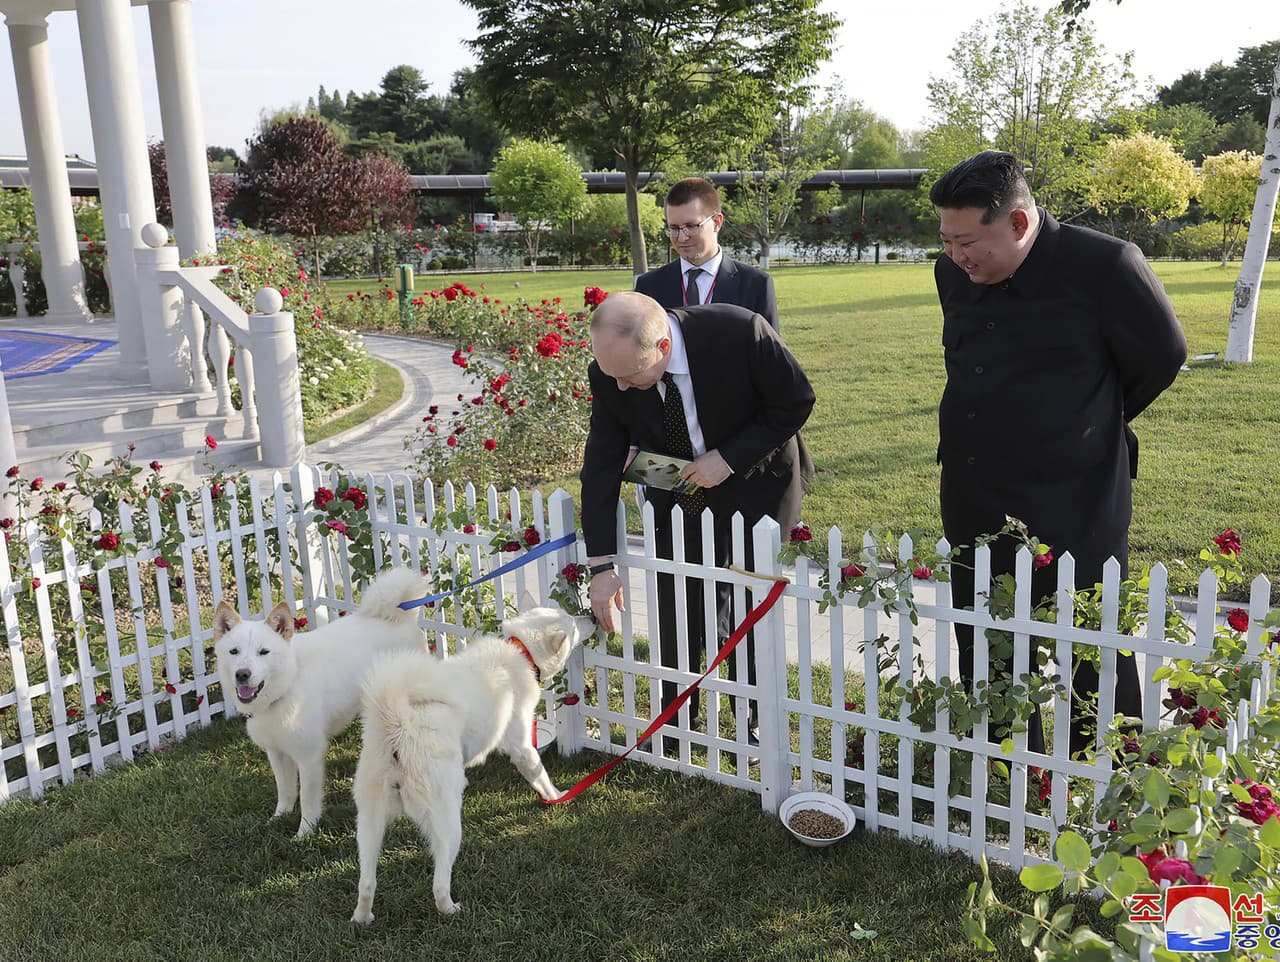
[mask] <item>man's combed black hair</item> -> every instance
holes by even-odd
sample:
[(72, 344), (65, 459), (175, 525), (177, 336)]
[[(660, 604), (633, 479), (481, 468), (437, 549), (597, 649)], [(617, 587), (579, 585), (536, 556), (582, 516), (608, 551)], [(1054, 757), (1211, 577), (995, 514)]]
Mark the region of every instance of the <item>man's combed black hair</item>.
[(969, 207), (983, 209), (982, 224), (991, 223), (997, 216), (1010, 214), (1014, 209), (1023, 209), (1034, 206), (1034, 201), (1021, 164), (1014, 154), (1001, 151), (987, 150), (967, 159), (946, 172), (930, 189), (930, 198), (935, 207), (954, 209)]

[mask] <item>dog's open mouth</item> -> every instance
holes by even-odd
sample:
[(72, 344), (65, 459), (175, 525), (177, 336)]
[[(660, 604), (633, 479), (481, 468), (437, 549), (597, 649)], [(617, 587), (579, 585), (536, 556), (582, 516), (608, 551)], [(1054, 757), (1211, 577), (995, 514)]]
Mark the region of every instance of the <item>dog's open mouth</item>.
[(265, 680), (256, 686), (246, 685), (236, 687), (236, 693), (239, 701), (246, 704), (252, 702), (261, 691), (265, 684)]

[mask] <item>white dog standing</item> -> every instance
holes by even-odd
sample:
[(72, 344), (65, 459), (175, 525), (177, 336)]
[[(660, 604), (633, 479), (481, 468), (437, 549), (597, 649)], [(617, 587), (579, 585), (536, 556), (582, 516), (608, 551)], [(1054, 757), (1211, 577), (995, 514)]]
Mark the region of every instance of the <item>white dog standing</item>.
[(396, 650), (425, 652), (424, 636), (417, 624), (417, 612), (399, 609), (399, 603), (429, 595), (431, 582), (416, 569), (398, 568), (381, 573), (364, 591), (358, 611), (294, 638), (293, 613), (284, 602), (274, 607), (263, 622), (244, 621), (225, 600), (218, 606), (213, 623), (219, 677), (224, 693), (247, 718), (247, 732), (254, 743), (266, 751), (277, 785), (276, 817), (291, 812), (301, 795), (301, 819), (297, 837), (304, 837), (314, 829), (322, 812), (326, 753), (329, 740), (352, 722), (359, 711), (362, 679), (377, 654)]
[(562, 669), (574, 646), (594, 630), (589, 619), (576, 619), (555, 608), (533, 607), (502, 623), (502, 637), (486, 636), (472, 641), (462, 653), (443, 660), (424, 654), (398, 654), (381, 657), (366, 677), (362, 719), (363, 742), (353, 790), (358, 809), (357, 828), (360, 870), (358, 903), (351, 921), (371, 923), (378, 860), (388, 823), (402, 814), (416, 822), (431, 848), (434, 864), (433, 894), (440, 913), (455, 913), (462, 907), (451, 899), (451, 875), (462, 837), (461, 814), (466, 768), (482, 762), (495, 749), (508, 756), (533, 789), (546, 800), (560, 797), (532, 743), (533, 715), (541, 690), (540, 677), (551, 677)]

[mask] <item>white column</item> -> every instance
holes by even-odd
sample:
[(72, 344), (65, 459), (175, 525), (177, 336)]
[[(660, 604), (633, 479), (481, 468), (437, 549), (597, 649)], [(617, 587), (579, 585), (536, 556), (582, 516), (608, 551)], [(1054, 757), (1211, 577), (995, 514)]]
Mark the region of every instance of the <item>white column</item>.
[(129, 0), (75, 0), (84, 63), (90, 115), (107, 238), (113, 301), (121, 359), (117, 375), (134, 383), (146, 382), (147, 370), (143, 326), (134, 256), (140, 229), (156, 219), (142, 112), (136, 49)]
[(6, 15), (37, 223), (42, 264), (41, 272), (48, 295), (48, 320), (92, 320), (86, 301), (56, 96), (46, 19), (39, 11), (22, 14), (10, 13)]
[(164, 137), (169, 187), (177, 245), (182, 259), (213, 251), (216, 247), (206, 146), (201, 125), (202, 111), (196, 76), (196, 58), (190, 0), (161, 0), (148, 7)]

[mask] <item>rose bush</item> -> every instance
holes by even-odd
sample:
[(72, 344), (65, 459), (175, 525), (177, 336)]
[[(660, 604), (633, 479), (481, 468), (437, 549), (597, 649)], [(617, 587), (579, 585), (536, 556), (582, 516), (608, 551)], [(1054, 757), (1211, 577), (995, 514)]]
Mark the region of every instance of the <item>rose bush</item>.
[[(460, 393), (452, 405), (427, 409), (417, 431), (405, 442), (418, 472), (439, 482), (449, 479), (504, 486), (534, 483), (558, 477), (577, 468), (586, 436), (591, 400), (585, 376), (590, 359), (589, 312), (564, 310), (559, 298), (543, 300), (541, 304), (489, 302), (463, 285), (453, 285), (454, 296), (433, 298), (439, 325), (448, 325), (459, 344), (453, 355), (454, 364), (466, 370), (475, 386), (474, 392)], [(593, 307), (608, 295), (596, 288), (588, 288), (583, 298)]]
[[(1139, 959), (1147, 952), (1161, 960), (1220, 957), (1213, 955), (1166, 951), (1163, 928), (1129, 919), (1137, 897), (1157, 897), (1165, 885), (1204, 884), (1228, 886), (1233, 900), (1261, 894), (1268, 914), (1280, 913), (1280, 808), (1275, 801), (1280, 784), (1280, 687), (1263, 688), (1262, 704), (1248, 713), (1248, 737), (1229, 738), (1229, 725), (1243, 721), (1239, 710), (1267, 669), (1274, 676), (1280, 632), (1280, 611), (1270, 611), (1259, 623), (1262, 656), (1248, 654), (1246, 633), (1253, 628), (1244, 609), (1233, 609), (1215, 629), (1211, 654), (1202, 660), (1178, 659), (1158, 669), (1152, 677), (1169, 685), (1163, 726), (1137, 735), (1112, 727), (1106, 743), (1118, 763), (1104, 795), (1089, 819), (1060, 835), (1055, 851), (1058, 863), (1028, 867), (1021, 872), (1022, 884), (1037, 895), (1031, 913), (1018, 910), (994, 895), (984, 862), (984, 881), (971, 886), (966, 929), (973, 944), (995, 951), (985, 931), (991, 914), (1006, 913), (1019, 917), (1022, 939), (1045, 962)], [(1104, 893), (1101, 915), (1118, 920), (1114, 932), (1105, 935), (1072, 923), (1075, 908), (1069, 903), (1051, 912), (1048, 894), (1058, 890), (1064, 898), (1095, 890)], [(1229, 528), (1200, 557), (1217, 571), (1220, 589), (1242, 580), (1240, 537)], [(1236, 944), (1234, 959), (1275, 958), (1266, 937), (1252, 945)]]

